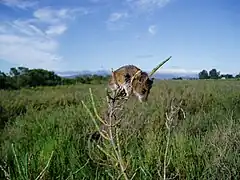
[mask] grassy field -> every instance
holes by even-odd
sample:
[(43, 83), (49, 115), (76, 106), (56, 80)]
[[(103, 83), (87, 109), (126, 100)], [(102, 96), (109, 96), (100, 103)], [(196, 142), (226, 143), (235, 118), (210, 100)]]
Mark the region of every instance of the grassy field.
[[(124, 107), (119, 138), (119, 144), (124, 165), (126, 169), (125, 173), (129, 179), (134, 175), (133, 179), (160, 179), (164, 178), (187, 179), (224, 179), (240, 179), (240, 81), (216, 80), (197, 80), (195, 81), (160, 81), (154, 85), (147, 103), (140, 104), (134, 97)], [(92, 112), (89, 89), (91, 87), (98, 112), (103, 116), (107, 107), (104, 89), (105, 85), (74, 85), (72, 86), (48, 87), (32, 89), (25, 89), (18, 91), (0, 91), (1, 144), (0, 155), (0, 180), (10, 175), (9, 179), (34, 179), (42, 175), (42, 179), (115, 179), (123, 179), (119, 165), (110, 156), (115, 156), (107, 139), (103, 142), (88, 141), (88, 135), (96, 129), (93, 121), (81, 102), (83, 100)], [(180, 112), (173, 116), (173, 126), (169, 126), (170, 132), (165, 123), (167, 119), (165, 113), (171, 114), (170, 102), (175, 97), (177, 103), (182, 100), (183, 104), (180, 106), (185, 114), (185, 119)], [(104, 147), (102, 152), (97, 145)]]

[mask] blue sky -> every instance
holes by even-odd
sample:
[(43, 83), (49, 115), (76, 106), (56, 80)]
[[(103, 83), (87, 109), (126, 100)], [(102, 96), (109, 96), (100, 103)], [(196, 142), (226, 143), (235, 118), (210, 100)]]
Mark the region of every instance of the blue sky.
[(172, 59), (158, 72), (198, 72), (203, 69), (215, 68), (224, 73), (240, 73), (240, 0), (234, 0), (43, 0), (39, 1), (29, 0), (0, 0), (0, 69), (6, 72), (13, 66), (23, 66), (31, 68), (41, 68), (58, 71), (98, 70), (114, 68), (127, 64), (134, 64), (147, 71), (151, 69), (166, 58), (172, 55)]

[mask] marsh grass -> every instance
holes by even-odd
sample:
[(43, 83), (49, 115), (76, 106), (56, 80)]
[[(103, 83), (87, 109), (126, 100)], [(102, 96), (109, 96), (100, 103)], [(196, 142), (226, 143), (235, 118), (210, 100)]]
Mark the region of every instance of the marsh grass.
[[(161, 81), (154, 85), (147, 103), (141, 104), (134, 98), (126, 103), (121, 123), (119, 140), (121, 149), (121, 154), (127, 165), (126, 172), (130, 177), (134, 174), (134, 179), (161, 179), (165, 173), (166, 178), (185, 179), (240, 179), (240, 97), (238, 81), (227, 81), (215, 80), (202, 81)], [(88, 108), (93, 111), (88, 89), (91, 87), (97, 110), (102, 117), (107, 107), (105, 96), (104, 85), (75, 85), (73, 86), (43, 87), (32, 89), (25, 89), (17, 91), (0, 91), (1, 144), (0, 155), (0, 178), (5, 179), (7, 174), (10, 179), (21, 179), (22, 175), (30, 179), (35, 179), (44, 170), (43, 179), (117, 179), (119, 172), (112, 162), (110, 158), (96, 147), (97, 142), (89, 142), (88, 135), (96, 130), (94, 123), (81, 102), (83, 100)], [(177, 115), (170, 135), (165, 123), (166, 119), (165, 113), (170, 111), (171, 101), (174, 97), (178, 102), (182, 101), (181, 107), (185, 113), (185, 119), (181, 114)], [(164, 171), (164, 162), (167, 147), (167, 166)], [(107, 145), (104, 150), (110, 150)]]

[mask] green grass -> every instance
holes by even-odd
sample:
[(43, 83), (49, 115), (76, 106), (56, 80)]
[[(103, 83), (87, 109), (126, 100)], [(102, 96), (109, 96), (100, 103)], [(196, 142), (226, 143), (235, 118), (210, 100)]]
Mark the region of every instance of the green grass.
[[(163, 174), (164, 157), (167, 139), (167, 130), (165, 124), (166, 119), (165, 112), (169, 110), (169, 104), (172, 98), (183, 101), (182, 108), (186, 114), (186, 119), (179, 118), (171, 132), (167, 157), (170, 158), (166, 173), (167, 177), (175, 177), (175, 179), (240, 179), (240, 90), (240, 85), (238, 81), (219, 80), (197, 81), (161, 81), (154, 85), (147, 103), (140, 104), (135, 98), (127, 102), (122, 123), (120, 140), (123, 159), (128, 163), (126, 173), (129, 177), (136, 173), (134, 179), (160, 179)], [(105, 85), (79, 85), (25, 89), (18, 91), (0, 91), (1, 144), (0, 155), (0, 161), (1, 165), (13, 179), (35, 179), (46, 166), (42, 179), (116, 179), (119, 175), (118, 167), (113, 165), (110, 159), (96, 148), (96, 143), (88, 142), (88, 134), (96, 130), (93, 122), (81, 103), (82, 99), (92, 112), (89, 90), (91, 86), (98, 111), (102, 116), (106, 110)], [(0, 178), (4, 179), (4, 172), (0, 169)]]

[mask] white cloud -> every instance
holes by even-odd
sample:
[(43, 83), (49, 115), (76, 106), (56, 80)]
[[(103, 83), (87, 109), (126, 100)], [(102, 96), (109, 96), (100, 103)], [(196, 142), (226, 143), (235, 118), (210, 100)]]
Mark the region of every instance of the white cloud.
[(124, 12), (126, 13), (120, 13), (114, 12), (116, 13), (112, 13), (109, 18), (108, 21), (110, 22), (114, 22), (124, 18), (128, 17), (128, 13)]
[(125, 28), (129, 23), (123, 20), (129, 17), (127, 16), (129, 16), (127, 12), (115, 12), (111, 14), (110, 15), (106, 23), (107, 24), (107, 28), (110, 30), (121, 30)]
[[(22, 40), (20, 37), (16, 36), (5, 36), (3, 35), (0, 39), (0, 58), (5, 59), (15, 64), (21, 64), (28, 67), (33, 68), (45, 68), (49, 69), (57, 67), (56, 66), (57, 61), (61, 60), (61, 57), (58, 57), (55, 53), (56, 48), (57, 46), (56, 42), (55, 42), (51, 40), (43, 42), (42, 43), (40, 39), (22, 38)], [(8, 40), (6, 42), (2, 41), (2, 39)]]
[(51, 35), (60, 35), (64, 33), (67, 29), (67, 26), (63, 24), (59, 24), (61, 25), (48, 26), (50, 27), (46, 30), (46, 34)]
[(146, 12), (150, 12), (157, 8), (161, 8), (167, 5), (170, 1), (171, 0), (126, 0), (127, 4), (133, 9), (138, 10), (136, 11)]
[[(107, 27), (110, 29), (123, 29), (126, 24), (130, 24), (129, 23), (123, 22), (119, 22), (119, 20), (125, 20), (131, 18), (138, 17), (139, 15), (143, 15), (146, 17), (148, 17), (144, 15), (151, 15), (155, 10), (163, 7), (167, 5), (171, 0), (124, 0), (124, 5), (127, 10), (123, 13), (116, 12), (111, 14), (110, 15), (107, 21)], [(151, 26), (153, 27), (150, 27), (149, 31), (151, 34), (155, 34), (156, 33), (155, 26)]]
[(21, 20), (20, 19), (9, 21), (4, 22), (0, 22), (0, 58), (8, 61), (14, 64), (19, 64), (26, 66), (30, 68), (38, 68), (53, 69), (57, 70), (60, 66), (61, 62), (63, 62), (63, 58), (58, 55), (58, 51), (59, 43), (56, 38), (64, 33), (67, 29), (71, 19), (73, 19), (79, 14), (87, 14), (84, 10), (79, 8), (74, 9), (70, 9), (66, 8), (58, 9), (48, 7), (35, 10), (32, 18)]
[(156, 25), (151, 25), (150, 27), (149, 25), (148, 31), (150, 34), (155, 35), (157, 33), (157, 29)]
[(65, 8), (59, 9), (55, 9), (51, 7), (47, 7), (36, 10), (33, 14), (34, 16), (34, 17), (38, 19), (38, 20), (42, 22), (51, 24), (52, 23), (58, 23), (63, 21), (67, 21), (73, 19), (78, 15), (85, 15), (89, 13), (89, 12), (87, 9), (83, 8), (77, 8), (71, 9)]
[(16, 7), (21, 9), (25, 9), (35, 7), (38, 3), (37, 1), (29, 0), (1, 0), (0, 4), (1, 3), (7, 5), (5, 6), (14, 7), (12, 8)]
[(8, 31), (9, 32), (5, 31), (5, 33), (9, 33), (18, 34), (29, 36), (36, 36), (36, 34), (39, 35), (44, 36), (44, 32), (38, 28), (34, 25), (29, 22), (30, 21), (24, 20), (14, 20), (11, 22), (4, 23), (9, 26), (6, 26), (6, 28)]
[[(28, 67), (33, 68), (55, 68), (57, 64), (57, 60), (58, 61), (62, 59), (57, 54), (58, 42), (54, 39), (47, 37), (43, 32), (42, 35), (37, 31), (33, 30), (31, 31), (29, 27), (35, 27), (31, 29), (39, 29), (31, 24), (25, 28), (19, 28), (22, 26), (18, 26), (19, 31), (15, 30), (13, 26), (8, 26), (9, 30), (16, 33), (2, 33), (0, 36), (0, 59), (4, 59), (11, 62), (15, 64), (22, 64)], [(22, 22), (18, 22), (19, 25)]]

